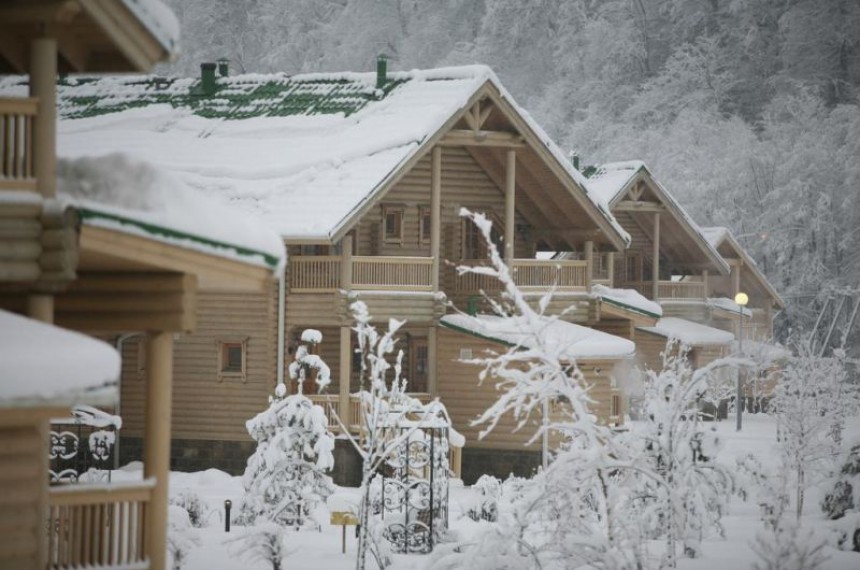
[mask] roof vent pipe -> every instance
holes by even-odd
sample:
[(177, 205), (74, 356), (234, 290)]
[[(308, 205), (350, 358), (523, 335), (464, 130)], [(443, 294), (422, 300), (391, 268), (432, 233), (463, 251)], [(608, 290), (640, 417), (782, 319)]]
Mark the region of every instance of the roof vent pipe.
[(213, 94), (216, 89), (216, 79), (215, 75), (216, 67), (216, 63), (203, 63), (200, 65), (201, 69), (201, 90), (203, 94), (208, 95)]
[(226, 58), (219, 58), (217, 62), (218, 75), (222, 77), (228, 77), (229, 73), (229, 60)]
[(376, 85), (377, 89), (382, 89), (387, 81), (387, 56), (383, 54), (379, 54), (377, 58), (377, 78)]

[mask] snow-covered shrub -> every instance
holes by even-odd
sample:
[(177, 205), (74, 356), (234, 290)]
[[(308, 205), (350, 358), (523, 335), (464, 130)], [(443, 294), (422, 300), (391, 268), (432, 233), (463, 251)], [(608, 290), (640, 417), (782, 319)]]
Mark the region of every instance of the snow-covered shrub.
[(187, 512), (191, 525), (195, 528), (202, 528), (206, 525), (212, 512), (209, 506), (199, 498), (201, 497), (191, 490), (185, 490), (178, 494), (171, 496), (169, 500), (169, 504), (179, 506)]
[(827, 540), (810, 529), (803, 530), (796, 522), (784, 517), (776, 526), (771, 529), (760, 531), (750, 546), (760, 559), (752, 565), (757, 570), (815, 570), (821, 567), (829, 558), (823, 551)]
[(835, 520), (844, 516), (848, 511), (857, 509), (858, 505), (855, 496), (860, 493), (855, 492), (855, 486), (860, 485), (860, 444), (855, 444), (850, 450), (844, 463), (823, 497), (821, 505), (826, 517), (831, 520)]
[(272, 570), (281, 570), (286, 568), (285, 561), (288, 551), (286, 544), (286, 534), (284, 528), (272, 521), (262, 521), (246, 530), (242, 535), (229, 541), (236, 544), (232, 554), (252, 564), (260, 562), (271, 565)]
[(716, 462), (721, 443), (712, 428), (707, 430), (699, 415), (699, 405), (702, 394), (708, 390), (708, 376), (725, 365), (719, 360), (697, 370), (693, 369), (687, 357), (687, 349), (670, 340), (662, 354), (663, 366), (661, 371), (647, 371), (645, 382), (644, 412), (641, 422), (632, 429), (633, 437), (641, 441), (651, 475), (641, 479), (642, 515), (647, 518), (652, 529), (658, 529), (667, 542), (668, 565), (674, 566), (676, 540), (683, 542), (683, 553), (689, 557), (699, 557), (702, 539), (712, 530), (724, 534), (720, 523), (734, 485), (731, 472)]
[(313, 514), (317, 508), (335, 490), (332, 481), (325, 473), (333, 467), (334, 436), (329, 432), (325, 411), (304, 396), (298, 394), (282, 398), (274, 397), (269, 408), (246, 423), (249, 434), (257, 443), (257, 449), (249, 459), (243, 478), (245, 493), (240, 509), (240, 520), (246, 524), (252, 524), (260, 517), (282, 525), (299, 527), (311, 522), (316, 527), (322, 522), (314, 519)]
[(502, 484), (500, 480), (490, 475), (485, 474), (478, 479), (473, 486), (473, 490), (479, 495), (475, 505), (471, 506), (467, 512), (468, 516), (475, 521), (482, 520), (494, 522), (498, 519), (498, 500), (501, 496), (502, 492)]
[(737, 459), (736, 491), (745, 502), (752, 492), (757, 497), (761, 515), (761, 519), (767, 529), (775, 529), (778, 523), (783, 517), (789, 506), (790, 501), (787, 489), (787, 478), (781, 470), (766, 469), (758, 459), (751, 454)]
[(176, 505), (170, 505), (168, 511), (167, 551), (170, 556), (170, 566), (171, 570), (181, 570), (192, 550), (201, 544), (200, 539), (196, 536), (187, 512), (184, 508)]

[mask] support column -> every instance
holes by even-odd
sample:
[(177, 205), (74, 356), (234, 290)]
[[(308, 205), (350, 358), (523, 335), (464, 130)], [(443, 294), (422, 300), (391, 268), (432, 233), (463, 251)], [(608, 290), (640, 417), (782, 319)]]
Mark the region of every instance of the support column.
[(39, 109), (34, 121), (33, 133), (34, 139), (34, 168), (38, 189), (44, 198), (54, 198), (56, 182), (56, 92), (57, 70), (57, 41), (52, 38), (37, 38), (31, 43), (30, 54), (30, 75), (29, 92), (30, 96), (39, 99)]
[(349, 326), (340, 326), (340, 361), (339, 392), (340, 414), (341, 420), (348, 429), (353, 419), (351, 418), (350, 395), (350, 386), (352, 357), (351, 330)]
[(740, 292), (740, 261), (737, 263), (731, 265), (732, 296), (732, 298)]
[(341, 239), (341, 289), (348, 291), (352, 289), (352, 263), (353, 241), (353, 235), (347, 234)]
[(152, 570), (166, 570), (168, 483), (170, 464), (173, 345), (172, 332), (162, 332), (149, 333), (146, 350), (147, 384), (147, 394), (145, 408), (146, 415), (144, 437), (144, 477), (156, 479), (147, 519), (148, 546)]
[(441, 173), (442, 151), (441, 147), (437, 146), (432, 149), (431, 162), (431, 216), (430, 254), (432, 258), (431, 274), (431, 280), (432, 290), (435, 292), (439, 290), (440, 272), (441, 216)]
[(505, 224), (504, 247), (504, 259), (510, 269), (514, 258), (515, 207), (516, 151), (512, 149), (507, 150), (505, 193)]
[(438, 387), (436, 371), (437, 353), (437, 330), (435, 326), (431, 326), (428, 331), (427, 350), (428, 348), (428, 368), (427, 372), (428, 378), (428, 390), (431, 396), (434, 397), (438, 395)]
[(709, 273), (707, 269), (702, 271), (703, 289), (703, 298), (706, 299), (709, 297)]
[(608, 275), (609, 287), (614, 287), (614, 279), (615, 257), (615, 252), (607, 252)]
[(660, 234), (660, 213), (655, 211), (654, 218), (653, 244), (652, 255), (652, 278), (653, 282), (652, 287), (652, 299), (656, 301), (659, 297), (659, 256)]
[[(32, 41), (30, 48), (30, 67), (29, 96), (39, 100), (38, 111), (33, 124), (33, 161), (38, 190), (43, 198), (54, 198), (56, 194), (56, 91), (57, 69), (57, 41), (53, 38), (39, 38)], [(53, 296), (44, 294), (30, 294), (27, 301), (27, 311), (29, 316), (43, 322), (54, 323), (54, 303)]]
[(54, 322), (54, 300), (53, 296), (45, 294), (40, 294), (30, 293), (27, 298), (27, 315), (31, 318), (43, 322), (51, 324)]
[(594, 255), (593, 241), (586, 241), (584, 245), (584, 254), (586, 262), (586, 291), (590, 293), (591, 292), (593, 277)]

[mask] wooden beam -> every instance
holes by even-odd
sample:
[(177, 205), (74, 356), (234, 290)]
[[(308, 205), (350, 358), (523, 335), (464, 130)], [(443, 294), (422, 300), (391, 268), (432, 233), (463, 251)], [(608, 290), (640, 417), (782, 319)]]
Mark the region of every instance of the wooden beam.
[(72, 0), (58, 0), (50, 2), (34, 2), (27, 0), (19, 0), (0, 4), (0, 21), (11, 23), (17, 23), (70, 22), (79, 14), (81, 9), (79, 4)]
[(647, 212), (662, 212), (667, 209), (662, 204), (654, 202), (642, 202), (625, 200), (620, 202), (613, 207), (613, 211)]
[(433, 147), (431, 158), (431, 207), (430, 218), (431, 216), (430, 254), (433, 260), (431, 270), (431, 283), (433, 291), (439, 291), (441, 244), (441, 194), (442, 190), (441, 186), (442, 174), (442, 149), (438, 145)]
[(150, 267), (154, 273), (171, 272), (196, 274), (200, 290), (266, 292), (273, 278), (273, 272), (269, 268), (191, 249), (146, 237), (111, 229), (87, 225), (85, 223), (80, 232), (80, 247), (83, 271), (88, 269), (84, 263), (88, 253), (101, 255), (116, 259), (118, 264), (130, 260), (141, 265), (140, 272), (147, 272)]
[(515, 226), (515, 206), (516, 184), (516, 151), (510, 148), (506, 154), (505, 185), (505, 218), (504, 255), (505, 261), (510, 268), (514, 258)]
[(28, 73), (29, 67), (27, 54), (26, 43), (21, 41), (16, 35), (10, 26), (0, 27), (0, 56), (8, 62), (16, 72), (23, 74)]
[(340, 333), (339, 345), (340, 363), (339, 386), (340, 419), (345, 426), (350, 426), (353, 419), (351, 417), (350, 394), (350, 387), (352, 356), (351, 327), (347, 326), (340, 326)]
[(507, 132), (478, 130), (477, 131), (467, 130), (451, 129), (438, 143), (444, 146), (477, 146), (511, 148), (523, 148), (526, 144), (519, 135)]
[(65, 60), (75, 71), (82, 72), (89, 69), (89, 65), (90, 55), (85, 45), (74, 35), (68, 32), (58, 31), (56, 35), (58, 43), (59, 52)]
[(652, 247), (652, 299), (657, 300), (659, 297), (658, 293), (659, 287), (659, 261), (660, 239), (660, 212), (654, 212), (654, 225)]

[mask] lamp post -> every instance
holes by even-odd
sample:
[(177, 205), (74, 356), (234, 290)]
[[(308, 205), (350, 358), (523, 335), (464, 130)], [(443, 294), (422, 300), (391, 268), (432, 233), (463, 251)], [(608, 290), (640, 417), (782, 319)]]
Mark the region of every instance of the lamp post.
[[(734, 298), (734, 302), (738, 305), (739, 317), (738, 333), (739, 347), (739, 351), (743, 357), (743, 311), (749, 300), (748, 295), (742, 292), (738, 292)], [(743, 393), (743, 381), (740, 367), (737, 374), (737, 391), (736, 398), (737, 422), (736, 427), (737, 431), (741, 431), (742, 425)]]

